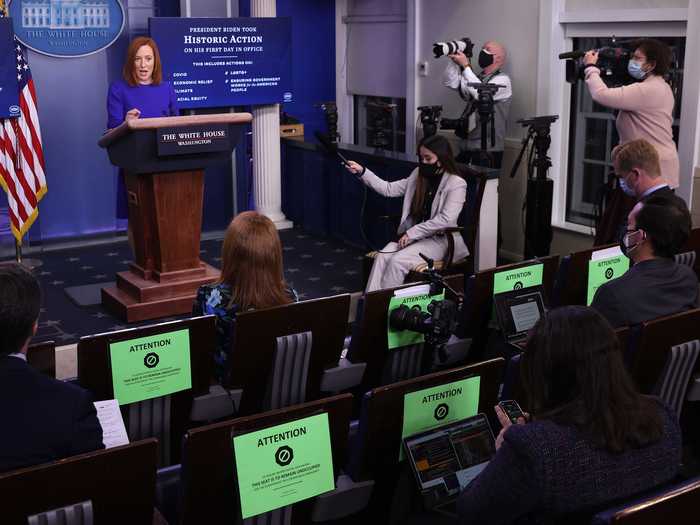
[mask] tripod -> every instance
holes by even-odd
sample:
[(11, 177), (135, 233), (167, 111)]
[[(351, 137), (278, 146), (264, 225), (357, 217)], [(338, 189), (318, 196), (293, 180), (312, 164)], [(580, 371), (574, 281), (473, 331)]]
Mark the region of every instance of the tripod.
[(511, 172), (511, 178), (515, 176), (529, 143), (531, 143), (528, 161), (528, 175), (526, 201), (525, 240), (524, 259), (548, 255), (550, 251), (552, 236), (551, 220), (553, 191), (553, 181), (547, 177), (547, 171), (552, 165), (548, 153), (551, 142), (550, 128), (552, 123), (558, 119), (558, 115), (553, 115), (517, 120), (524, 126), (529, 126), (528, 134), (523, 141), (523, 145)]
[(476, 104), (481, 130), (479, 159), (482, 166), (493, 168), (494, 164), (493, 156), (488, 150), (488, 127), (490, 123), (490, 137), (491, 147), (495, 147), (496, 138), (494, 113), (494, 102), (493, 97), (497, 90), (506, 87), (500, 84), (482, 83), (467, 83), (468, 86), (476, 89), (478, 93), (478, 98)]

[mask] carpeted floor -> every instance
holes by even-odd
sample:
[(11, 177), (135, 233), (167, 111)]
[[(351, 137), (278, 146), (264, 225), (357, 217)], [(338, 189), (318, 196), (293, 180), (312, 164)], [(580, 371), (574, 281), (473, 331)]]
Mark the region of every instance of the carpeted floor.
[[(126, 241), (116, 243), (55, 251), (47, 251), (31, 256), (43, 262), (35, 271), (41, 282), (44, 296), (36, 342), (54, 340), (58, 346), (76, 342), (81, 336), (126, 328), (125, 324), (113, 317), (99, 305), (78, 307), (65, 292), (65, 288), (114, 281), (116, 272), (126, 270), (132, 256)], [(364, 252), (334, 239), (315, 238), (296, 228), (280, 232), (283, 246), (285, 275), (288, 282), (298, 293), (302, 300), (362, 290), (362, 257)], [(201, 245), (201, 259), (216, 267), (220, 266), (221, 239), (203, 241)], [(135, 326), (166, 320), (160, 319), (128, 325)]]

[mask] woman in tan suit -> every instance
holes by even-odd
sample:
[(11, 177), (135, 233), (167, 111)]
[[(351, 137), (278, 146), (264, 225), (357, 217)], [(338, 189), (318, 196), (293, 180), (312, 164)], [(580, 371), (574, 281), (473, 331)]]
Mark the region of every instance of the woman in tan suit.
[[(347, 170), (358, 176), (362, 182), (378, 193), (387, 197), (403, 197), (403, 207), (401, 221), (398, 231), (399, 242), (390, 242), (378, 253), (373, 265), (366, 288), (366, 292), (400, 285), (411, 268), (422, 262), (419, 253), (435, 259), (443, 258), (447, 249), (448, 239), (440, 233), (445, 228), (457, 226), (457, 221), (466, 200), (466, 181), (459, 176), (451, 148), (445, 137), (434, 135), (423, 140), (418, 149), (420, 164), (407, 178), (393, 182), (387, 182), (354, 161), (348, 161)], [(468, 255), (468, 250), (460, 234), (454, 232), (455, 247), (454, 258), (459, 259)]]

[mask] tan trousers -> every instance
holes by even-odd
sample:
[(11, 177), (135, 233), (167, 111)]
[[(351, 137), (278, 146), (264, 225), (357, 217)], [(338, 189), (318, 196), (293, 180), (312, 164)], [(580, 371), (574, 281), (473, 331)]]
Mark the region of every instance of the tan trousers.
[[(401, 285), (409, 271), (420, 263), (424, 262), (418, 253), (422, 253), (428, 257), (437, 260), (442, 260), (447, 250), (447, 240), (445, 236), (435, 236), (417, 241), (394, 253), (378, 253), (374, 261), (365, 292), (381, 289), (391, 288)], [(461, 242), (455, 244), (454, 261), (466, 257), (467, 251)], [(398, 250), (398, 243), (390, 242), (380, 251), (387, 252)]]

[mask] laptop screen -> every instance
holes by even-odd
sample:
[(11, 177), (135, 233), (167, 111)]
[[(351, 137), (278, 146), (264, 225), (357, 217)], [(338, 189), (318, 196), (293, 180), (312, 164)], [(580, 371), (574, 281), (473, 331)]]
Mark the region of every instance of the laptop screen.
[(537, 286), (529, 288), (507, 292), (494, 296), (498, 321), (506, 341), (525, 337), (528, 332), (545, 313), (544, 302), (541, 291), (541, 287)]
[(404, 446), (421, 490), (425, 491), (444, 485), (448, 495), (455, 494), (468, 485), (486, 466), (495, 453), (495, 440), (486, 416), (481, 413), (467, 419), (405, 438)]

